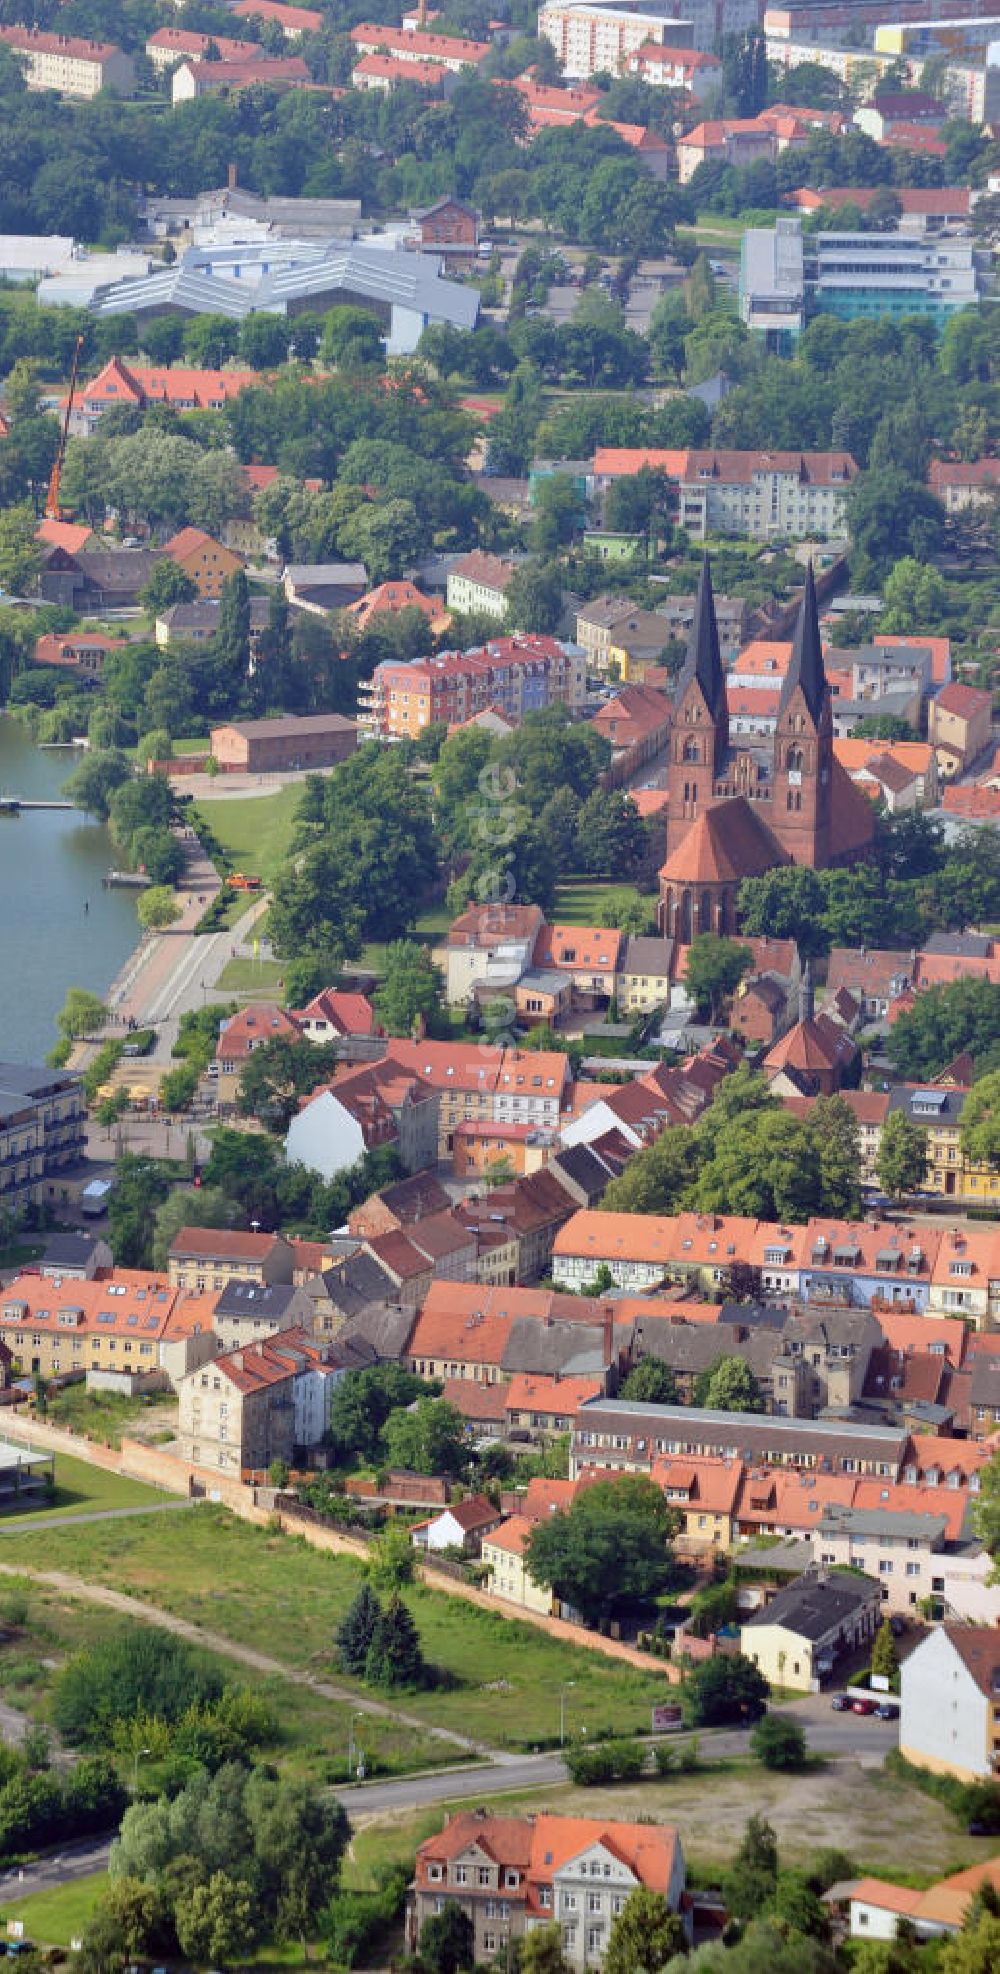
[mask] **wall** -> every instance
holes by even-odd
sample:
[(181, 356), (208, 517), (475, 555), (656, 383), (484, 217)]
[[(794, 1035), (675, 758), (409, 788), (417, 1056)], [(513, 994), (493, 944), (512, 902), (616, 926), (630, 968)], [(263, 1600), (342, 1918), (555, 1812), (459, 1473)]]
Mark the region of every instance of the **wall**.
[(907, 1759), (936, 1773), (952, 1773), (964, 1779), (983, 1778), (989, 1776), (986, 1721), (988, 1704), (943, 1631), (931, 1633), (904, 1663), (901, 1686), (900, 1751)]

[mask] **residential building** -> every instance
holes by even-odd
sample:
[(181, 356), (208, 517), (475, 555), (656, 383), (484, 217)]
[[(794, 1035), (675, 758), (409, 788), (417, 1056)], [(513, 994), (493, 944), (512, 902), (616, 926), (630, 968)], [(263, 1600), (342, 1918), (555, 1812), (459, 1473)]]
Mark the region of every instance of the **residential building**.
[(50, 90), (73, 98), (91, 99), (103, 90), (126, 98), (135, 94), (136, 78), (133, 60), (114, 44), (89, 40), (81, 37), (42, 31), (35, 27), (13, 25), (0, 27), (0, 40), (10, 48), (23, 67), (27, 87), (32, 90)]
[(866, 1876), (849, 1884), (849, 1918), (851, 1939), (896, 1942), (902, 1921), (911, 1930), (918, 1944), (956, 1935), (962, 1929), (974, 1904), (984, 1893), (995, 1896), (1000, 1886), (1000, 1860), (992, 1858), (940, 1879), (922, 1891)]
[(113, 1253), (106, 1240), (95, 1234), (66, 1232), (49, 1234), (40, 1264), (40, 1275), (59, 1284), (71, 1280), (93, 1280), (96, 1274), (113, 1269)]
[[(215, 597), (200, 597), (194, 601), (170, 605), (157, 616), (154, 623), (154, 636), (158, 647), (167, 648), (172, 644), (205, 645), (217, 634), (220, 616), (220, 600)], [(269, 617), (269, 599), (263, 596), (251, 594), (249, 644), (252, 665), (257, 660), (261, 633), (266, 629)]]
[(884, 1426), (850, 1424), (830, 1419), (811, 1419), (705, 1410), (682, 1406), (657, 1406), (619, 1399), (600, 1398), (579, 1407), (570, 1453), (570, 1478), (587, 1471), (649, 1473), (659, 1456), (702, 1454), (832, 1474), (868, 1474), (888, 1480), (897, 1479), (909, 1441), (905, 1430)]
[(815, 1535), (816, 1558), (824, 1568), (866, 1570), (878, 1580), (884, 1603), (889, 1612), (905, 1614), (932, 1596), (932, 1584), (940, 1574), (948, 1529), (948, 1518), (931, 1510), (902, 1511), (894, 1501), (887, 1500), (884, 1508), (868, 1508), (831, 1504), (824, 1508)]
[(54, 666), (71, 670), (85, 680), (100, 680), (108, 654), (124, 648), (125, 640), (110, 638), (100, 633), (81, 631), (66, 635), (47, 633), (37, 639), (34, 654), (36, 664)]
[(928, 485), (950, 515), (962, 513), (970, 509), (993, 507), (1000, 484), (1000, 458), (986, 457), (970, 462), (955, 460), (932, 460), (928, 469)]
[(412, 1524), (410, 1532), (412, 1545), (418, 1549), (434, 1552), (457, 1550), (474, 1557), (479, 1556), (483, 1539), (498, 1528), (503, 1519), (502, 1511), (483, 1495), (469, 1495), (459, 1502), (450, 1504), (428, 1520)]
[(300, 716), (290, 715), (234, 722), (211, 729), (210, 743), (212, 757), (224, 771), (243, 773), (265, 773), (314, 770), (332, 767), (344, 761), (358, 746), (358, 729), (355, 721), (333, 713)]
[(439, 1153), (441, 1094), (391, 1055), (364, 1066), (342, 1069), (331, 1084), (319, 1086), (303, 1104), (286, 1133), (286, 1155), (329, 1180), (357, 1163), (364, 1153), (381, 1145), (394, 1145), (405, 1171), (412, 1174), (437, 1163)]
[(523, 1515), (511, 1515), (483, 1538), (481, 1549), (482, 1561), (489, 1573), (487, 1585), (491, 1595), (504, 1602), (544, 1617), (552, 1615), (554, 1600), (552, 1589), (536, 1583), (527, 1566), (525, 1553), (535, 1524)]
[(279, 27), (286, 40), (300, 39), (303, 35), (316, 33), (323, 28), (325, 19), (321, 12), (295, 5), (282, 4), (280, 0), (236, 0), (236, 4), (230, 10), (234, 18), (254, 20)]
[(351, 73), (351, 87), (358, 91), (377, 91), (388, 92), (403, 85), (423, 89), (436, 96), (448, 96), (457, 84), (454, 71), (437, 61), (408, 62), (394, 55), (379, 52), (365, 54), (355, 63)]
[(489, 904), (470, 905), (452, 922), (447, 935), (446, 962), (446, 995), (449, 1005), (468, 1005), (480, 987), (494, 991), (511, 990), (529, 965), (545, 919), (538, 906)]
[(717, 56), (701, 49), (666, 46), (656, 41), (646, 41), (626, 59), (626, 70), (653, 87), (662, 87), (684, 92), (699, 102), (719, 84), (721, 76), (721, 64)]
[(515, 570), (515, 564), (481, 550), (474, 550), (461, 557), (450, 569), (447, 582), (447, 602), (449, 610), (465, 614), (486, 614), (502, 620), (506, 612), (506, 591)]
[(168, 25), (155, 29), (145, 43), (145, 53), (157, 75), (164, 73), (186, 58), (204, 58), (208, 49), (214, 45), (221, 60), (226, 61), (257, 57), (261, 51), (258, 43), (224, 36), (197, 32), (172, 25)]
[(112, 1372), (120, 1378), (137, 1380), (137, 1386), (175, 1382), (172, 1366), (175, 1361), (181, 1373), (216, 1349), (212, 1328), (212, 1299), (174, 1289), (164, 1276), (145, 1271), (113, 1270), (90, 1279), (21, 1274), (0, 1291), (0, 1342), (13, 1359), (17, 1371), (24, 1376), (60, 1377), (70, 1373)]
[(904, 1661), (901, 1674), (900, 1753), (919, 1767), (967, 1781), (995, 1780), (1000, 1768), (1000, 1638), (995, 1627), (944, 1624), (931, 1631)]
[(631, 1019), (637, 1014), (651, 1013), (669, 1003), (674, 959), (673, 941), (660, 937), (632, 935), (625, 939), (619, 960), (615, 994), (619, 1007)]
[(264, 1477), (275, 1460), (292, 1465), (298, 1450), (318, 1445), (328, 1427), (333, 1388), (348, 1366), (336, 1344), (317, 1346), (306, 1332), (295, 1327), (256, 1344), (223, 1353), (182, 1378), (179, 1385), (179, 1440), (182, 1457), (197, 1467), (206, 1467), (238, 1479), (250, 1473)]
[(600, 491), (619, 477), (633, 475), (645, 465), (661, 466), (678, 487), (678, 522), (698, 539), (720, 534), (762, 540), (777, 536), (825, 540), (842, 538), (846, 533), (845, 502), (858, 468), (849, 454), (841, 452), (818, 453), (723, 450), (670, 450), (600, 447), (595, 451), (593, 471), (595, 489)]
[(445, 268), (460, 268), (474, 264), (479, 242), (480, 215), (477, 210), (453, 195), (446, 195), (426, 208), (412, 211), (410, 216), (417, 232), (420, 250), (441, 255)]
[(245, 1279), (235, 1278), (229, 1280), (216, 1298), (212, 1318), (212, 1326), (221, 1350), (226, 1351), (257, 1343), (278, 1333), (300, 1327), (309, 1335), (313, 1334), (314, 1304), (305, 1287), (291, 1283), (257, 1283)]
[(385, 53), (400, 61), (411, 63), (436, 63), (457, 74), (466, 69), (478, 69), (491, 52), (491, 43), (455, 36), (401, 29), (381, 24), (361, 23), (350, 30), (350, 39), (361, 54)]
[(292, 1282), (292, 1251), (289, 1242), (281, 1235), (190, 1226), (181, 1228), (171, 1244), (168, 1256), (168, 1278), (170, 1285), (198, 1292), (222, 1291), (232, 1279), (263, 1285)]
[(174, 70), (171, 85), (171, 101), (173, 106), (211, 96), (237, 96), (250, 89), (266, 88), (278, 91), (311, 86), (311, 72), (301, 56), (272, 56), (256, 51), (252, 56), (223, 60), (187, 58)]
[(189, 577), (202, 597), (220, 597), (225, 581), (243, 567), (240, 558), (204, 531), (193, 527), (185, 527), (164, 544), (164, 553)]
[(620, 957), (626, 938), (618, 929), (555, 924), (542, 926), (536, 941), (533, 961), (537, 967), (568, 974), (573, 984), (574, 1005), (594, 1008), (607, 1003), (615, 994)]
[[(897, 230), (908, 235), (934, 234), (966, 227), (969, 223), (972, 196), (968, 187), (924, 187), (906, 188), (893, 186), (893, 193), (900, 209)], [(808, 187), (797, 188), (788, 195), (788, 202), (804, 214), (825, 210), (836, 212), (846, 205), (866, 213), (877, 196), (878, 188), (845, 186), (836, 188), (824, 187), (818, 191)], [(848, 59), (867, 64), (871, 59), (870, 50), (861, 55), (856, 49)], [(908, 92), (903, 100), (908, 104), (913, 101), (913, 92)]]
[(574, 1969), (600, 1968), (612, 1922), (634, 1890), (643, 1885), (661, 1894), (675, 1912), (681, 1909), (686, 1873), (679, 1835), (673, 1826), (619, 1822), (543, 1814), (522, 1819), (479, 1811), (454, 1813), (437, 1836), (428, 1837), (418, 1848), (407, 1912), (406, 1933), (408, 1950), (416, 1952), (427, 1919), (457, 1903), (472, 1922), (476, 1962), (491, 1958), (539, 1924), (556, 1922), (561, 1928), (563, 1954)]
[(363, 563), (329, 563), (325, 564), (287, 564), (283, 570), (282, 582), (286, 597), (291, 604), (314, 615), (326, 616), (331, 611), (349, 608), (361, 599), (368, 589), (367, 574)]
[[(583, 708), (586, 692), (586, 661), (581, 653), (549, 636), (525, 634), (502, 637), (466, 654), (452, 653), (409, 661), (384, 661), (359, 688), (359, 720), (363, 734), (383, 740), (417, 737), (428, 725), (442, 723), (452, 727), (465, 723), (479, 713), (494, 711), (517, 726), (525, 714), (553, 703), (565, 704), (573, 712)], [(449, 608), (453, 607), (449, 576)]]
[(381, 617), (397, 615), (405, 610), (417, 610), (427, 619), (434, 633), (443, 633), (448, 627), (450, 620), (438, 601), (426, 595), (409, 579), (396, 579), (380, 584), (346, 608), (361, 633)]
[(71, 1073), (0, 1060), (0, 1210), (17, 1218), (27, 1209), (63, 1199), (64, 1175), (84, 1157), (86, 1106), (80, 1080)]
[[(79, 387), (70, 416), (70, 436), (90, 437), (108, 406), (123, 404), (144, 410), (154, 403), (166, 403), (181, 411), (203, 409), (220, 410), (243, 389), (257, 380), (253, 370), (225, 369), (193, 369), (181, 366), (147, 367), (127, 364), (117, 356), (110, 358), (94, 380)], [(60, 402), (60, 411), (65, 413), (66, 399)]]
[(992, 693), (959, 681), (945, 686), (930, 702), (928, 708), (928, 737), (936, 751), (938, 771), (944, 781), (960, 774), (992, 744)]
[(832, 1575), (812, 1572), (780, 1590), (772, 1601), (741, 1626), (740, 1649), (754, 1663), (773, 1687), (817, 1691), (824, 1676), (833, 1671), (838, 1658), (852, 1655), (872, 1639), (881, 1620), (882, 1592), (880, 1581), (860, 1573)]

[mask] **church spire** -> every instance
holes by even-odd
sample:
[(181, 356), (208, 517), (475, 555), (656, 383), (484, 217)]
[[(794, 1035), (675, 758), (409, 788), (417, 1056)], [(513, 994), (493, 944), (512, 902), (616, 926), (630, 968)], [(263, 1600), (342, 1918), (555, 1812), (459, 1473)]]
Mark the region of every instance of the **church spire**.
[(711, 714), (717, 715), (725, 704), (725, 688), (709, 563), (707, 555), (703, 559), (692, 626), (684, 664), (678, 686), (678, 698), (693, 680), (697, 680)]
[(797, 686), (801, 688), (813, 721), (818, 725), (825, 696), (828, 690), (820, 635), (812, 561), (807, 566), (804, 593), (797, 621), (791, 656), (779, 703), (778, 718), (783, 714)]

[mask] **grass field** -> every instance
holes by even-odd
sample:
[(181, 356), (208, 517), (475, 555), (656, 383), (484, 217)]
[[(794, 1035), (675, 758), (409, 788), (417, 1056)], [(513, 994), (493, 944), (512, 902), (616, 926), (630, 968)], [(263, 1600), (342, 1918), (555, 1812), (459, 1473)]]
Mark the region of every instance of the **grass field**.
[(271, 795), (257, 797), (203, 798), (188, 811), (192, 827), (197, 829), (199, 817), (203, 817), (237, 870), (260, 876), (266, 883), (270, 884), (289, 855), (294, 823), (303, 792), (301, 784), (290, 784)]
[(55, 1460), (55, 1488), (45, 1508), (22, 1512), (15, 1510), (0, 1515), (0, 1536), (16, 1534), (28, 1524), (34, 1529), (41, 1527), (55, 1515), (82, 1515), (116, 1508), (149, 1507), (168, 1498), (164, 1492), (147, 1484), (107, 1472), (84, 1461), (59, 1453)]
[(81, 1935), (89, 1919), (97, 1898), (106, 1881), (105, 1874), (100, 1873), (78, 1879), (56, 1889), (37, 1893), (3, 1907), (6, 1920), (22, 1920), (26, 1937), (42, 1945), (68, 1948), (72, 1940)]
[[(0, 1692), (7, 1703), (46, 1725), (51, 1722), (53, 1681), (61, 1664), (71, 1654), (121, 1632), (123, 1620), (119, 1613), (75, 1599), (25, 1578), (0, 1577), (0, 1618), (10, 1628), (0, 1660)], [(353, 1708), (274, 1674), (265, 1678), (222, 1655), (207, 1652), (203, 1655), (229, 1683), (249, 1686), (269, 1703), (278, 1726), (276, 1738), (261, 1748), (261, 1755), (288, 1775), (320, 1786), (346, 1780)], [(383, 1775), (427, 1768), (454, 1759), (454, 1749), (417, 1728), (376, 1715), (354, 1723), (355, 1739), (362, 1748), (369, 1773)], [(13, 1561), (6, 1547), (0, 1554), (0, 1561)]]
[(648, 910), (651, 924), (655, 910), (655, 900), (651, 897), (643, 899), (633, 886), (623, 883), (604, 883), (583, 878), (568, 880), (558, 886), (555, 907), (552, 917), (554, 923), (562, 923), (601, 926), (608, 924), (602, 910), (609, 895), (613, 895), (616, 901), (638, 899)]
[[(296, 1539), (246, 1527), (218, 1507), (203, 1505), (188, 1512), (69, 1530), (33, 1528), (25, 1559), (33, 1568), (60, 1568), (146, 1598), (164, 1608), (317, 1674), (339, 1676), (334, 1641), (336, 1626), (361, 1584), (361, 1563), (312, 1551)], [(558, 1733), (560, 1688), (574, 1681), (574, 1719), (590, 1733), (645, 1728), (653, 1701), (663, 1697), (663, 1678), (550, 1639), (534, 1628), (417, 1585), (406, 1594), (417, 1621), (427, 1659), (446, 1675), (441, 1689), (406, 1696), (406, 1713), (494, 1745), (530, 1748)], [(4, 1555), (16, 1562), (18, 1545), (13, 1536)]]

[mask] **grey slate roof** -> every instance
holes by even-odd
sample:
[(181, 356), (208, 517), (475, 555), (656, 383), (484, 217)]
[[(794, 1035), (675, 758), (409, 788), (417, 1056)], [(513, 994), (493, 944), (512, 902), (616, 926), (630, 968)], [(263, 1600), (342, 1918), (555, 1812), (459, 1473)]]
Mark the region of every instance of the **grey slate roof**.
[(479, 309), (479, 290), (443, 278), (428, 258), (401, 250), (366, 248), (355, 243), (337, 244), (302, 265), (278, 268), (257, 283), (231, 280), (204, 273), (182, 261), (143, 278), (107, 285), (97, 290), (90, 310), (101, 318), (168, 308), (194, 314), (215, 313), (236, 321), (261, 312), (283, 313), (300, 303), (340, 291), (359, 299), (389, 307), (397, 306), (463, 329), (474, 329)]
[(526, 1316), (513, 1319), (501, 1358), (501, 1367), (504, 1371), (543, 1375), (602, 1376), (605, 1364), (604, 1333), (602, 1327), (571, 1321), (546, 1323), (535, 1317)]
[(49, 1234), (41, 1261), (42, 1268), (46, 1271), (56, 1271), (60, 1268), (75, 1268), (87, 1265), (95, 1248), (104, 1243), (100, 1235), (68, 1232)]
[(867, 1576), (860, 1577), (853, 1574), (808, 1575), (780, 1590), (768, 1606), (745, 1622), (751, 1628), (756, 1625), (781, 1626), (798, 1636), (815, 1643), (870, 1604), (873, 1598), (881, 1599), (881, 1585)]

